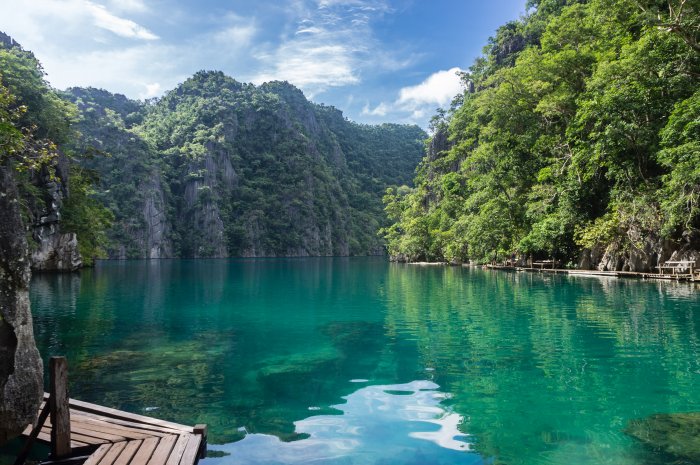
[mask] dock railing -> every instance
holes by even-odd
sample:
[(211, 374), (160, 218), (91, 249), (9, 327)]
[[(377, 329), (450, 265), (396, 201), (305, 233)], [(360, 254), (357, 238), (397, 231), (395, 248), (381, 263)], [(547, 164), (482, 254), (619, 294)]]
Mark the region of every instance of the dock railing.
[(667, 271), (671, 276), (683, 276), (690, 275), (691, 277), (695, 274), (694, 270), (696, 262), (693, 260), (683, 260), (673, 261), (669, 260), (658, 266), (657, 267), (661, 275), (665, 275)]

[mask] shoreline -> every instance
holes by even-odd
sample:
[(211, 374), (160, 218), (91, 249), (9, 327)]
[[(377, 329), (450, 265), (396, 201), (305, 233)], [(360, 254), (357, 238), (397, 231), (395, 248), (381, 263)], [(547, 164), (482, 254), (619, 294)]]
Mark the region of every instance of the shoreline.
[(465, 263), (459, 264), (454, 264), (446, 262), (403, 262), (407, 265), (428, 266), (459, 266), (467, 268), (479, 268), (491, 270), (515, 272), (547, 273), (552, 274), (564, 274), (574, 276), (597, 277), (624, 278), (628, 278), (647, 280), (684, 282), (695, 283), (700, 283), (700, 273), (692, 274), (663, 274), (651, 272), (617, 271), (610, 271), (574, 269), (540, 268), (504, 265), (481, 265)]

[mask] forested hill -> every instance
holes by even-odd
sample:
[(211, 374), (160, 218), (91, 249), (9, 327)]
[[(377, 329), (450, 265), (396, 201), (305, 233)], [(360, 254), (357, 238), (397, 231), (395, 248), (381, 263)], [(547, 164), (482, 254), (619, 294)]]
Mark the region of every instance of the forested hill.
[(410, 182), (422, 154), (425, 133), (416, 126), (393, 125), (369, 126), (349, 122), (338, 109), (310, 103), (299, 90), (286, 82), (272, 82), (257, 86), (240, 83), (220, 72), (199, 72), (158, 101), (145, 104), (100, 90), (76, 88), (67, 90), (67, 97), (77, 105), (82, 117), (77, 127), (81, 135), (72, 149), (83, 154), (94, 150), (95, 156), (82, 160), (80, 165), (95, 172), (99, 180), (95, 195), (115, 216), (106, 246), (110, 258), (357, 255), (380, 254), (385, 250), (377, 231), (385, 222), (381, 198), (388, 185)]
[(9, 37), (0, 33), (0, 104), (2, 142), (25, 135), (13, 153), (3, 153), (2, 161), (19, 184), (35, 269), (74, 269), (80, 266), (80, 253), (88, 263), (95, 257), (128, 258), (351, 255), (383, 254), (385, 241), (376, 232), (387, 223), (381, 199), (388, 185), (410, 183), (422, 155), (426, 133), (417, 126), (387, 124), (372, 127), (348, 121), (338, 109), (308, 102), (300, 90), (285, 82), (272, 82), (257, 86), (240, 83), (220, 72), (199, 72), (160, 99), (140, 102), (104, 90), (75, 88), (62, 92), (51, 89), (36, 58)]
[(414, 188), (391, 189), (385, 198), (387, 212), (395, 223), (384, 231), (393, 258), (411, 260), (488, 261), (512, 256), (556, 259), (586, 268), (646, 270), (671, 257), (698, 258), (700, 246), (700, 12), (699, 2), (634, 0), (530, 0), (528, 15), (499, 29), (464, 78), (466, 93), (456, 97), (450, 110), (436, 116), (429, 152), (420, 165)]

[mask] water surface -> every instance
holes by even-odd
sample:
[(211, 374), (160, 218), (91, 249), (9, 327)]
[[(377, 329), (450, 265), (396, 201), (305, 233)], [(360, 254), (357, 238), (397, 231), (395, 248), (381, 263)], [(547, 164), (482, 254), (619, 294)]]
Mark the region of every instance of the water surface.
[(43, 356), (63, 354), (69, 357), (72, 397), (187, 424), (208, 423), (216, 457), (206, 459), (204, 465), (317, 463), (322, 464), (659, 464), (672, 459), (654, 454), (621, 432), (628, 420), (659, 412), (700, 411), (700, 298), (693, 285), (522, 273), (494, 272), (456, 267), (424, 267), (394, 264), (376, 258), (328, 259), (182, 260), (106, 262), (75, 275), (36, 275), (31, 285), (36, 337)]

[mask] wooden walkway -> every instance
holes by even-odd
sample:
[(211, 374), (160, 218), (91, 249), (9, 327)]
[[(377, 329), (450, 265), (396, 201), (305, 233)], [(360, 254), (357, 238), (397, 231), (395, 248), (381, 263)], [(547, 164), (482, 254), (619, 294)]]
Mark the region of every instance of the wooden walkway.
[[(577, 270), (554, 268), (513, 268), (517, 271), (527, 271), (533, 273), (542, 273), (565, 274), (577, 276), (607, 276), (621, 278), (656, 279), (667, 281), (672, 281), (693, 282), (700, 283), (700, 274), (692, 274), (688, 273), (680, 274), (672, 274), (652, 273), (636, 271), (609, 271), (587, 270)], [(486, 266), (492, 269), (514, 269), (510, 267)]]
[[(130, 413), (72, 399), (64, 398), (67, 402), (66, 412), (54, 415), (53, 411), (56, 407), (57, 402), (52, 402), (49, 394), (45, 394), (39, 415), (38, 425), (35, 429), (31, 425), (22, 433), (29, 438), (25, 449), (18, 458), (16, 465), (24, 462), (24, 458), (34, 439), (51, 445), (52, 453), (47, 464), (82, 463), (86, 465), (196, 465), (198, 461), (206, 455), (207, 429), (206, 425), (188, 426)], [(47, 418), (49, 410), (52, 410), (51, 419)], [(66, 427), (55, 427), (53, 423), (59, 426), (63, 423)], [(57, 443), (64, 443), (63, 447), (57, 447)]]
[[(205, 445), (206, 429), (199, 429), (125, 412), (71, 399), (69, 403), (70, 407), (70, 441), (73, 457), (80, 456), (86, 457), (84, 465), (195, 465), (201, 456)], [(51, 444), (51, 423), (47, 420), (36, 438), (43, 443)], [(27, 436), (31, 435), (31, 425), (23, 432)], [(47, 393), (44, 401), (48, 399)]]
[(682, 273), (684, 274), (670, 274), (647, 272), (615, 271), (584, 270), (578, 269), (537, 268), (531, 267), (515, 267), (499, 265), (485, 265), (485, 268), (497, 270), (518, 271), (557, 274), (563, 274), (583, 276), (601, 276), (659, 280), (669, 280), (683, 282), (693, 282), (700, 283), (700, 274)]

